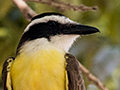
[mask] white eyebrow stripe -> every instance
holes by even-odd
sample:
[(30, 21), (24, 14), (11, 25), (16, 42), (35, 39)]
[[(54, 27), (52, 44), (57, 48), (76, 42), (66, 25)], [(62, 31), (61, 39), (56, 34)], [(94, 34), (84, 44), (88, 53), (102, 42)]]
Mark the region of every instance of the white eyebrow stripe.
[(54, 15), (50, 15), (52, 16), (47, 16), (37, 19), (33, 20), (26, 28), (24, 31), (24, 33), (28, 31), (30, 26), (31, 26), (38, 23), (47, 22), (51, 20), (56, 21), (62, 24), (71, 23), (77, 23), (64, 16)]

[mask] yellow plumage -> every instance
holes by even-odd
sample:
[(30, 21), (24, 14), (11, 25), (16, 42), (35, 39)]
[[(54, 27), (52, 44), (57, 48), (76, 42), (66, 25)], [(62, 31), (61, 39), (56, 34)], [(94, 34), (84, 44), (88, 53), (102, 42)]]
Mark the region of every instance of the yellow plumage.
[(12, 63), (11, 71), (11, 75), (13, 87), (13, 90), (66, 90), (67, 88), (66, 89), (67, 82), (68, 82), (66, 78), (67, 78), (65, 67), (66, 67), (66, 61), (64, 57), (64, 52), (53, 49), (48, 49), (50, 50), (43, 50), (37, 51), (37, 52), (30, 55), (27, 55), (29, 54), (23, 52), (23, 53), (17, 56), (13, 64)]

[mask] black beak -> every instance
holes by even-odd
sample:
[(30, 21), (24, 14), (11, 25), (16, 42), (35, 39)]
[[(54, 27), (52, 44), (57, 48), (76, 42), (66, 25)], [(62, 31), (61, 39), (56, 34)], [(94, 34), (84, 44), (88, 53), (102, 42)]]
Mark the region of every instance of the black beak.
[(79, 25), (74, 25), (69, 28), (63, 30), (63, 33), (66, 34), (73, 34), (82, 35), (86, 35), (95, 33), (100, 32), (97, 28), (90, 26), (78, 24)]

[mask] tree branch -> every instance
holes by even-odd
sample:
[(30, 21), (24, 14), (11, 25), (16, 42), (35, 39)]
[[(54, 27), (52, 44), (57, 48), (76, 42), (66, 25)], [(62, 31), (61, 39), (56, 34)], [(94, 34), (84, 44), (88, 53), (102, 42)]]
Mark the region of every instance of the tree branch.
[(84, 5), (76, 6), (78, 5), (71, 5), (70, 3), (66, 3), (62, 1), (56, 0), (13, 0), (13, 1), (18, 7), (24, 15), (27, 21), (30, 21), (32, 17), (35, 17), (33, 16), (37, 15), (26, 3), (25, 1), (38, 2), (44, 4), (50, 5), (57, 8), (58, 9), (62, 11), (64, 11), (68, 9), (68, 10), (81, 11), (95, 11), (99, 8), (97, 6), (89, 7), (88, 7)]
[(80, 62), (79, 64), (80, 66), (82, 71), (84, 72), (82, 73), (86, 73), (85, 74), (88, 78), (88, 79), (94, 83), (99, 89), (104, 90), (109, 90), (104, 86), (106, 85), (102, 85), (104, 84), (96, 77), (91, 73), (90, 72), (90, 71), (85, 68)]
[(40, 3), (50, 5), (57, 8), (58, 9), (62, 11), (64, 11), (68, 9), (68, 10), (81, 11), (85, 11), (83, 12), (88, 11), (95, 11), (99, 8), (96, 6), (89, 7), (84, 5), (83, 4), (79, 6), (70, 4), (71, 3), (66, 3), (62, 1), (58, 0), (26, 0), (24, 1), (28, 1)]
[(32, 17), (35, 17), (33, 16), (37, 15), (26, 3), (22, 0), (13, 0), (13, 1), (18, 7), (24, 15), (27, 21), (30, 21)]

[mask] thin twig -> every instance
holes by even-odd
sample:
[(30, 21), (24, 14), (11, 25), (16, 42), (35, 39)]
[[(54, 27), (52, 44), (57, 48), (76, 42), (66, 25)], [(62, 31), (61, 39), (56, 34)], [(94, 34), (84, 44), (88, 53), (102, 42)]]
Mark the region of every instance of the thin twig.
[(108, 90), (102, 82), (96, 77), (91, 73), (90, 72), (90, 71), (85, 68), (81, 63), (78, 64), (80, 65), (82, 72), (83, 70), (83, 74), (84, 72), (86, 76), (87, 76), (90, 81), (92, 81), (95, 85), (96, 83), (96, 86), (102, 90)]
[(25, 1), (29, 1), (42, 3), (45, 4), (50, 5), (57, 8), (62, 11), (65, 11), (66, 9), (70, 10), (79, 11), (96, 11), (97, 10), (97, 6), (89, 7), (88, 7), (84, 5), (76, 6), (78, 5), (71, 5), (70, 3), (66, 3), (62, 1), (56, 0), (13, 0), (13, 1), (18, 7), (24, 15), (27, 21), (30, 21), (32, 17), (35, 17), (33, 16), (37, 15), (26, 3)]
[(18, 7), (24, 15), (27, 21), (30, 21), (32, 17), (35, 17), (33, 16), (38, 15), (26, 4), (27, 3), (22, 0), (13, 0), (13, 1)]
[(89, 7), (82, 4), (83, 5), (76, 6), (78, 5), (73, 5), (69, 3), (66, 3), (62, 1), (58, 0), (26, 0), (24, 1), (28, 1), (40, 3), (50, 5), (57, 8), (58, 9), (62, 11), (64, 11), (68, 9), (68, 10), (81, 11), (85, 11), (83, 12), (88, 11), (95, 11), (99, 8), (96, 6)]

